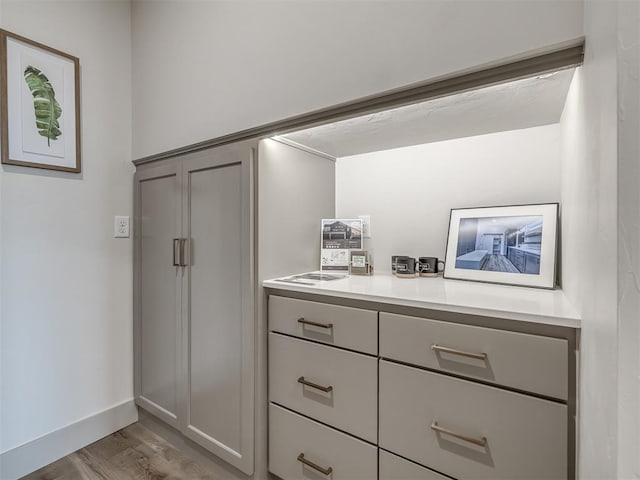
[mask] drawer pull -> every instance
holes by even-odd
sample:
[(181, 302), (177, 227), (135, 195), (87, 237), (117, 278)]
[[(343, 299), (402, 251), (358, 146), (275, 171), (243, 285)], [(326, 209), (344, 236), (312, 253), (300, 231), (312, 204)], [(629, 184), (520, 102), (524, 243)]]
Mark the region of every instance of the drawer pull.
[(331, 323), (326, 324), (310, 321), (304, 319), (304, 317), (302, 317), (297, 320), (297, 322), (301, 324), (313, 326), (321, 328), (329, 329), (333, 328), (333, 324)]
[(316, 384), (305, 380), (304, 376), (302, 376), (298, 378), (297, 382), (309, 387), (319, 390), (326, 393), (331, 392), (332, 392), (333, 388), (332, 386), (327, 386), (327, 387)]
[(430, 428), (436, 432), (454, 437), (470, 443), (484, 447), (486, 445), (487, 441), (486, 437), (481, 437), (480, 439), (472, 437), (457, 433), (447, 429), (440, 427), (437, 422), (434, 421)]
[(487, 353), (480, 353), (468, 352), (450, 348), (441, 346), (434, 343), (431, 347), (432, 350), (438, 352), (442, 352), (481, 360), (487, 360)]
[(298, 461), (327, 476), (331, 474), (333, 470), (332, 467), (325, 468), (321, 467), (314, 463), (304, 457), (304, 453), (300, 453), (297, 458)]

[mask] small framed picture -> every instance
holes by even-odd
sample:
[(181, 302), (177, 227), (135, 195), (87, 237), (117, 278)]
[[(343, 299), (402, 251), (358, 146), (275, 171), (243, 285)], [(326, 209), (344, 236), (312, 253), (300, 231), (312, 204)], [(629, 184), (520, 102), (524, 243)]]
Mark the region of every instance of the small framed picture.
[(1, 129), (2, 149), (2, 163), (23, 166), (78, 173), (81, 169), (79, 69), (79, 59), (73, 56), (4, 30), (0, 30), (0, 91), (2, 123)]
[(456, 209), (451, 210), (444, 276), (446, 278), (553, 289), (555, 285), (558, 212), (558, 203), (543, 204)]
[(328, 271), (348, 273), (350, 264), (350, 250), (362, 250), (363, 246), (362, 239), (362, 219), (321, 219), (321, 253), (320, 270), (324, 272)]
[(362, 250), (350, 250), (350, 258), (349, 273), (353, 275), (371, 275), (372, 269), (371, 259), (368, 251)]

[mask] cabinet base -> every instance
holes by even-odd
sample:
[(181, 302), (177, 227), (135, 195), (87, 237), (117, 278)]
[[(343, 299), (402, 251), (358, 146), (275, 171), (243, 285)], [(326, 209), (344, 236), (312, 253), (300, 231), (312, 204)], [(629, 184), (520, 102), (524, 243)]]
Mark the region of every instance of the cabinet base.
[(232, 480), (267, 480), (269, 477), (265, 468), (261, 473), (257, 469), (253, 476), (248, 476), (211, 453), (199, 445), (187, 438), (179, 431), (173, 427), (158, 419), (138, 406), (139, 422), (157, 435), (169, 442), (177, 449), (181, 451), (205, 468), (209, 470), (217, 477)]

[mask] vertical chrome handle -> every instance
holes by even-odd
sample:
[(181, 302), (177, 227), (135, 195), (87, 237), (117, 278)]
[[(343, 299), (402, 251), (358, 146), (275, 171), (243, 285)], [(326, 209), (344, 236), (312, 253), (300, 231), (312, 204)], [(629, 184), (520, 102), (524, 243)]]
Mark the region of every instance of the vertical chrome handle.
[(297, 458), (298, 461), (325, 475), (327, 476), (331, 474), (333, 470), (332, 467), (325, 468), (321, 467), (305, 458), (304, 453), (300, 453)]
[(173, 238), (173, 266), (180, 266), (181, 264), (178, 259), (180, 255), (180, 253), (176, 251), (180, 249), (180, 245), (181, 239), (177, 238)]
[(440, 427), (436, 421), (433, 421), (431, 427), (432, 430), (438, 433), (448, 435), (473, 444), (481, 446), (486, 446), (487, 441), (486, 437), (481, 437), (480, 439), (461, 434), (444, 428)]

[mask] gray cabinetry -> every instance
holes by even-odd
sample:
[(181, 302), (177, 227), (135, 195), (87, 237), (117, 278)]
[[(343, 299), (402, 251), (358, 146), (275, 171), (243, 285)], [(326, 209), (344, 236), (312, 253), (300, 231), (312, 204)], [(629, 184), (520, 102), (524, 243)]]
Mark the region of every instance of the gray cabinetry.
[[(138, 164), (135, 177), (134, 252), (134, 360), (135, 400), (138, 406), (176, 429), (178, 440), (192, 449), (193, 441), (246, 474), (265, 479), (267, 473), (267, 348), (266, 303), (256, 301), (257, 280), (316, 268), (319, 251), (317, 236), (319, 219), (334, 217), (335, 159), (272, 140), (257, 140), (230, 144), (175, 157)], [(331, 310), (337, 346), (345, 342), (353, 348), (377, 349), (377, 313), (366, 335), (354, 331), (352, 323), (333, 318), (350, 313), (352, 309)], [(316, 314), (317, 308), (299, 310), (300, 305), (283, 304), (284, 310), (297, 315), (286, 327), (302, 338), (328, 338), (312, 328), (298, 330), (297, 318)], [(282, 232), (287, 231), (287, 242), (282, 242)], [(260, 219), (254, 211), (259, 203)], [(254, 156), (260, 151), (259, 166)], [(222, 472), (232, 471), (222, 464)]]
[(460, 229), (458, 239), (458, 243), (456, 257), (457, 257), (476, 250), (476, 243), (478, 226), (477, 228), (478, 219), (466, 219), (465, 227)]
[[(380, 363), (379, 368), (379, 447), (457, 479), (514, 479), (518, 478), (557, 479), (570, 478), (568, 454), (568, 431), (570, 391), (569, 341), (565, 339), (410, 316), (379, 312)], [(455, 320), (464, 321), (464, 317), (459, 315)]]
[(523, 251), (513, 247), (509, 247), (507, 256), (519, 272), (530, 274), (538, 274), (540, 269), (540, 255), (533, 253)]
[(514, 257), (513, 261), (514, 265), (518, 271), (523, 272), (525, 271), (525, 253), (520, 250), (514, 250)]
[[(295, 480), (303, 478), (364, 479), (376, 480), (377, 476), (378, 394), (378, 324), (377, 311), (351, 308), (293, 299), (271, 295), (269, 299), (269, 382), (270, 418), (269, 441), (269, 470), (283, 480)], [(301, 328), (291, 330), (295, 323)]]
[(135, 338), (135, 390), (136, 400), (139, 405), (171, 425), (178, 428), (178, 392), (180, 333), (179, 310), (182, 272), (173, 263), (173, 239), (180, 237), (181, 228), (180, 195), (181, 171), (176, 164), (148, 170), (136, 175), (136, 252), (135, 261), (136, 267)]
[(540, 256), (535, 254), (529, 253), (525, 253), (525, 268), (524, 273), (531, 274), (539, 274), (540, 268)]
[(253, 187), (253, 143), (245, 142), (203, 151), (174, 159), (162, 166), (143, 168), (136, 173), (135, 274), (136, 291), (135, 306), (135, 397), (138, 405), (178, 429), (186, 436), (247, 474), (253, 473), (254, 370), (253, 341)]
[[(515, 325), (497, 318), (466, 324), (475, 319), (462, 314), (439, 319), (441, 312), (431, 310), (407, 315), (404, 306), (387, 304), (384, 312), (373, 310), (381, 304), (339, 298), (340, 305), (332, 304), (332, 299), (318, 295), (288, 298), (279, 287), (269, 297), (270, 471), (284, 480), (304, 478), (369, 478), (373, 480), (410, 479), (574, 479), (575, 411), (575, 331), (533, 324)], [(379, 349), (370, 350), (355, 333), (364, 338), (378, 340)], [(379, 473), (376, 477), (371, 450), (377, 448)]]
[(563, 479), (567, 477), (567, 405), (476, 383), (383, 360), (380, 364), (380, 388), (379, 443), (380, 447), (458, 479)]
[[(379, 312), (380, 356), (391, 360), (491, 383), (563, 400), (568, 399), (568, 340), (468, 325), (451, 323), (425, 318)], [(479, 358), (460, 355), (459, 350), (466, 352), (482, 352)], [(424, 348), (436, 345), (442, 348)]]

